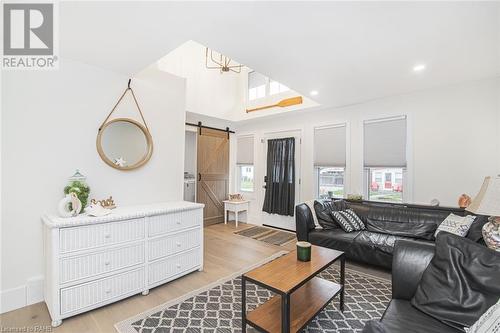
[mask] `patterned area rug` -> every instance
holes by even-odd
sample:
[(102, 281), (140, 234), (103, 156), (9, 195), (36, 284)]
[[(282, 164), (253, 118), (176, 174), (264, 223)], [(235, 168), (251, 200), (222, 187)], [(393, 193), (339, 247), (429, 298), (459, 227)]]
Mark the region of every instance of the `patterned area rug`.
[[(240, 277), (244, 270), (224, 282), (220, 281), (176, 300), (172, 301), (116, 324), (116, 329), (121, 333), (156, 333), (207, 332), (222, 333), (241, 332), (241, 281)], [(381, 317), (391, 297), (391, 284), (389, 280), (379, 278), (350, 269), (346, 269), (346, 281), (345, 310), (342, 314), (338, 309), (338, 296), (320, 312), (316, 318), (311, 321), (304, 331), (313, 333), (326, 332), (360, 332), (367, 320), (376, 319)], [(249, 311), (268, 300), (274, 294), (264, 289), (248, 282), (247, 287), (247, 305)], [(336, 263), (320, 273), (320, 277), (337, 282), (339, 281), (339, 269)], [(247, 332), (257, 332), (252, 328), (247, 325)], [(244, 271), (252, 270), (256, 265)], [(269, 261), (278, 256), (273, 256)]]
[(243, 236), (248, 237), (271, 244), (280, 246), (285, 244), (293, 240), (296, 240), (296, 236), (295, 233), (259, 226), (256, 226), (240, 231), (234, 233)]

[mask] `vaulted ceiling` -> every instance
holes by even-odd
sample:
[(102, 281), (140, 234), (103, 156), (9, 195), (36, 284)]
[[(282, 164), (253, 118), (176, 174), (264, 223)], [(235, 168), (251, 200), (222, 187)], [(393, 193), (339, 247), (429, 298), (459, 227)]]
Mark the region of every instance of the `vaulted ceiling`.
[[(439, 86), (500, 75), (500, 2), (262, 2), (145, 2), (112, 1), (108, 2), (61, 2), (60, 7), (60, 40), (61, 56), (100, 66), (132, 75), (157, 60), (189, 39), (209, 46), (305, 95), (314, 89), (320, 93), (313, 98), (324, 106), (333, 107)], [(426, 70), (419, 73), (412, 72), (413, 65), (426, 63)]]

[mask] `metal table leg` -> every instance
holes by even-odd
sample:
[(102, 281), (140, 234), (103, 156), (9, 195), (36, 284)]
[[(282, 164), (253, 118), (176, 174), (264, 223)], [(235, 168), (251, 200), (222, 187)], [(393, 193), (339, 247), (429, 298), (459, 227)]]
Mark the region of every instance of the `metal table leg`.
[(290, 295), (288, 294), (282, 294), (281, 297), (282, 304), (281, 305), (281, 312), (282, 312), (281, 316), (282, 322), (281, 320), (282, 326), (282, 330), (281, 328), (282, 333), (289, 333), (290, 329)]

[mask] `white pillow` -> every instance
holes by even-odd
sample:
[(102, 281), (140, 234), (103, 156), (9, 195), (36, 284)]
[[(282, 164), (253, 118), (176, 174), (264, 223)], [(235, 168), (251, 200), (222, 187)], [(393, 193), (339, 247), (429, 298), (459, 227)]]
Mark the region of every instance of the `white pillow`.
[(463, 216), (459, 216), (451, 213), (438, 227), (434, 235), (436, 237), (440, 231), (445, 231), (463, 237), (467, 234), (469, 229), (476, 217), (472, 215)]
[(313, 219), (315, 226), (316, 229), (320, 229), (322, 228), (319, 223), (316, 212), (314, 206), (315, 200), (308, 200), (310, 201), (306, 201), (305, 203), (309, 208), (313, 217)]
[(500, 333), (500, 300), (488, 309), (470, 328), (465, 328), (466, 333)]

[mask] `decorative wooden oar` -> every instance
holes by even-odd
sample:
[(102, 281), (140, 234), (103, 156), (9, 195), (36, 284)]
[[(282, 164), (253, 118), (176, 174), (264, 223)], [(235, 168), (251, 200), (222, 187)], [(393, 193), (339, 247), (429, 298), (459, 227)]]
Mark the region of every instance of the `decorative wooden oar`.
[(276, 104), (264, 106), (252, 109), (247, 109), (246, 112), (247, 113), (275, 107), (287, 107), (295, 105), (302, 104), (304, 99), (300, 96), (296, 96), (298, 97), (293, 97), (281, 100), (281, 101)]

